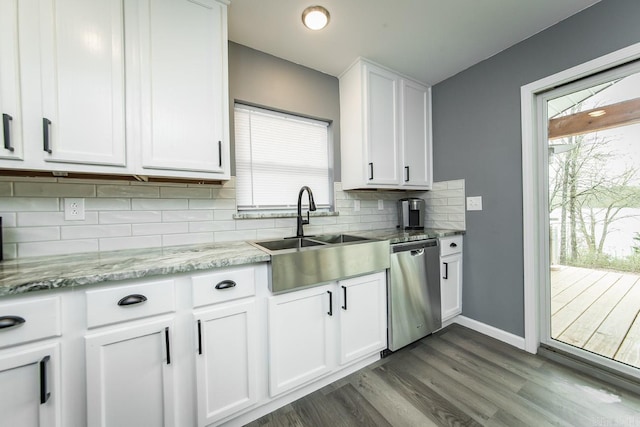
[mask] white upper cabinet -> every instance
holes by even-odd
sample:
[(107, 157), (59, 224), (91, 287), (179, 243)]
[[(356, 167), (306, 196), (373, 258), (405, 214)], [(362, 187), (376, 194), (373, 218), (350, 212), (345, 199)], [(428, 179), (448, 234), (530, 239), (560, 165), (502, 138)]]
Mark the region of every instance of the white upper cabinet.
[(138, 0), (131, 31), (125, 32), (134, 38), (132, 51), (127, 52), (133, 58), (139, 55), (139, 62), (131, 61), (128, 70), (133, 90), (139, 93), (140, 128), (130, 127), (132, 135), (141, 141), (140, 160), (136, 167), (138, 174), (154, 174), (158, 175), (228, 179), (229, 169), (227, 62), (227, 47), (226, 4), (213, 0)]
[(124, 37), (122, 0), (40, 0), (40, 40), (42, 87), (42, 147), (45, 161), (114, 166), (124, 167), (126, 163), (125, 148), (124, 48)]
[[(23, 159), (22, 142), (22, 115), (20, 91), (19, 27), (18, 0), (3, 0), (0, 4), (0, 113), (2, 117), (0, 124), (0, 166), (10, 162), (3, 162), (2, 159), (19, 160)], [(12, 162), (18, 164), (22, 162)]]
[(359, 59), (340, 77), (341, 139), (342, 185), (344, 189), (378, 188), (423, 190), (431, 188), (432, 161), (431, 156), (431, 133), (430, 88), (367, 60)]
[(227, 0), (2, 0), (0, 8), (0, 106), (2, 117), (0, 139), (0, 167), (30, 170), (156, 176), (197, 179), (225, 180), (229, 178), (228, 92), (227, 75)]
[(402, 102), (400, 136), (401, 144), (403, 173), (402, 182), (403, 187), (431, 188), (432, 182), (432, 158), (431, 125), (431, 88), (410, 80), (401, 79), (401, 98)]

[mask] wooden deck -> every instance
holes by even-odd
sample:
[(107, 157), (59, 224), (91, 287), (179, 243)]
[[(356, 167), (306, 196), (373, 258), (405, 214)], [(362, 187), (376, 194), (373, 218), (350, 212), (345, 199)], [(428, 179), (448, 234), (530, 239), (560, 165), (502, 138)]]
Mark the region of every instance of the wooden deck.
[(555, 339), (627, 364), (640, 368), (640, 282), (640, 275), (562, 266), (559, 270), (551, 271), (551, 309), (552, 313), (551, 336)]

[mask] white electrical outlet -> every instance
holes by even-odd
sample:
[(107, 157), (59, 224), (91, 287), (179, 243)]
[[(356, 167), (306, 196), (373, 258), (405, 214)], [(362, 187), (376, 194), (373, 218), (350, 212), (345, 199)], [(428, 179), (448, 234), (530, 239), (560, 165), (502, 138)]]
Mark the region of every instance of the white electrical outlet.
[(476, 196), (472, 197), (467, 197), (467, 211), (481, 211), (482, 209), (482, 196)]
[(81, 220), (85, 220), (85, 204), (83, 198), (64, 198), (64, 208), (65, 220), (70, 221)]
[(356, 199), (355, 198), (353, 206), (354, 212), (356, 212), (360, 211), (360, 200)]
[(379, 199), (381, 200), (378, 200), (378, 210), (383, 210), (384, 208), (384, 204), (383, 200)]

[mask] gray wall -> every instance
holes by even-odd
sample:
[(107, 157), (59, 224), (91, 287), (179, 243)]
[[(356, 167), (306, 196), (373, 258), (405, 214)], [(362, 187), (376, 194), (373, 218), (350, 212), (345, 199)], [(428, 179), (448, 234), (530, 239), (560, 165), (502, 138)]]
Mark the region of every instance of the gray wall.
[(467, 212), (464, 254), (463, 315), (520, 336), (524, 336), (524, 318), (521, 148), (520, 87), (524, 85), (640, 41), (640, 0), (604, 0), (595, 5), (497, 55), (482, 62), (436, 85), (433, 89), (434, 179), (438, 181), (465, 178), (467, 196), (483, 195), (483, 212)]
[(325, 120), (330, 122), (330, 134), (333, 140), (334, 158), (334, 181), (340, 181), (340, 125), (339, 84), (337, 78), (264, 53), (233, 42), (229, 42), (229, 78), (231, 157), (231, 174), (235, 176), (235, 166), (233, 104), (238, 101), (282, 111)]

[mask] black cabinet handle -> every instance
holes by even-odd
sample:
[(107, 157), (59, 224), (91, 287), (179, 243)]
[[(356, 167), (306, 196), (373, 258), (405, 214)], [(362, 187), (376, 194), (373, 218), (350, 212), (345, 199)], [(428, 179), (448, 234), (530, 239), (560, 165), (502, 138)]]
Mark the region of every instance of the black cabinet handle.
[(40, 404), (45, 404), (49, 399), (51, 394), (48, 390), (47, 371), (47, 365), (50, 360), (50, 355), (46, 355), (39, 363), (40, 377)]
[(373, 168), (373, 163), (371, 162), (367, 164), (369, 165), (369, 171), (370, 175), (369, 176), (369, 180), (373, 180), (374, 175)]
[(27, 321), (23, 318), (19, 316), (7, 315), (8, 316), (4, 316), (0, 317), (0, 330), (3, 329), (15, 327), (20, 325), (26, 322)]
[(147, 301), (147, 297), (143, 295), (139, 294), (132, 294), (127, 296), (126, 296), (119, 300), (117, 304), (119, 306), (126, 306), (138, 304), (142, 303), (146, 301)]
[(3, 113), (3, 127), (4, 147), (5, 149), (12, 152), (14, 151), (11, 141), (11, 123), (13, 119), (9, 114)]
[(405, 166), (405, 173), (406, 171), (405, 178), (405, 182), (409, 182), (410, 180), (410, 168), (409, 166)]
[(220, 290), (229, 289), (234, 287), (237, 285), (235, 281), (231, 280), (224, 280), (215, 285), (215, 289)]
[(443, 279), (448, 279), (448, 263), (446, 262), (443, 263), (445, 267), (445, 273), (443, 277)]
[(198, 339), (197, 337), (198, 343), (198, 354), (201, 355), (202, 355), (202, 331), (201, 320), (198, 320), (197, 323), (197, 327)]
[(219, 167), (222, 167), (222, 145), (221, 141), (218, 141), (218, 145), (219, 163)]
[(453, 241), (450, 245), (451, 248), (456, 248), (457, 246), (458, 245), (454, 242)]
[(166, 359), (167, 365), (171, 365), (171, 353), (170, 344), (169, 331), (169, 327), (165, 327), (165, 335), (166, 355)]
[(52, 153), (50, 137), (50, 128), (52, 123), (49, 119), (45, 118), (43, 118), (43, 150), (48, 153)]
[(331, 291), (327, 291), (327, 292), (329, 295), (329, 311), (326, 313), (330, 316), (334, 315), (333, 314), (332, 305), (333, 307), (332, 298), (332, 293)]
[(342, 309), (346, 311), (347, 309), (347, 288), (344, 286), (342, 286), (343, 292), (343, 296), (344, 304), (342, 305)]

